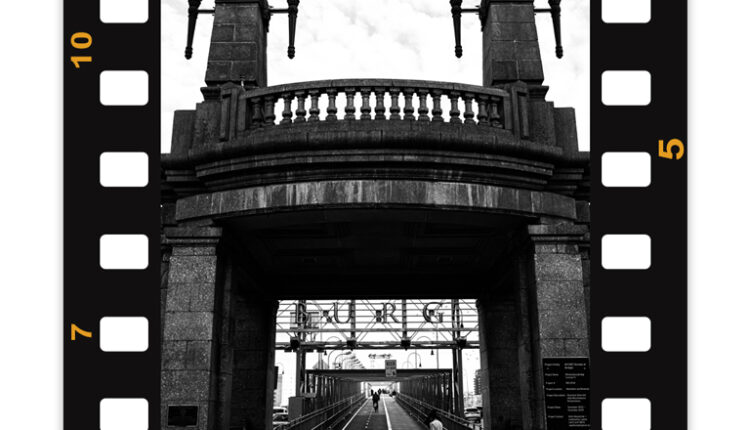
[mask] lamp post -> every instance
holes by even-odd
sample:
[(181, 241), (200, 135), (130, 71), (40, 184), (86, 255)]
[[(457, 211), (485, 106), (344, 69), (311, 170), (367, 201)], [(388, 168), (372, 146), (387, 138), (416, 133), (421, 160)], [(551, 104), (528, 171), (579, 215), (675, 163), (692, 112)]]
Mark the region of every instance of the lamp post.
[[(333, 354), (328, 354), (326, 350), (321, 348), (322, 350), (322, 354), (326, 356), (327, 356), (327, 369), (330, 369), (330, 356)], [(326, 344), (332, 339), (336, 340), (338, 342), (339, 338), (335, 336), (330, 336), (322, 343)], [(319, 356), (319, 362), (323, 363), (322, 362), (322, 357)]]
[(421, 357), (417, 351), (410, 353), (407, 357), (407, 363), (409, 359), (413, 354), (415, 356), (414, 363), (414, 368), (417, 368), (417, 359), (418, 357), (419, 361), (418, 367), (422, 367)]
[[(345, 355), (349, 355), (353, 352), (349, 351), (345, 351), (340, 353), (335, 357), (333, 362), (334, 366), (336, 365), (336, 361), (340, 358)], [(328, 365), (330, 369), (330, 359), (332, 354), (328, 356)]]
[[(435, 356), (436, 356), (436, 368), (439, 368), (439, 355), (436, 355), (436, 352), (434, 348), (431, 348), (430, 353), (430, 355)], [(426, 336), (421, 336), (416, 339), (416, 340), (425, 339), (429, 342), (432, 342), (432, 340)]]

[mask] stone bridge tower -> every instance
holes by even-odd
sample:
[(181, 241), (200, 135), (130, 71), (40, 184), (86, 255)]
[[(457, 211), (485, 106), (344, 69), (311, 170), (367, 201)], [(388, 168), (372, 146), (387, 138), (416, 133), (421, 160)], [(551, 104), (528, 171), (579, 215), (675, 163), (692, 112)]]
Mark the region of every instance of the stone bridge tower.
[(532, 0), (483, 0), (479, 9), (483, 35), (483, 86), (417, 80), (353, 79), (293, 83), (267, 87), (266, 39), (271, 12), (266, 0), (217, 0), (202, 102), (193, 110), (175, 112), (171, 153), (162, 156), (162, 427), (168, 430), (171, 414), (194, 408), (197, 430), (270, 429), (274, 382), (274, 339), (276, 303), (281, 298), (476, 298), (481, 318), (482, 391), (487, 429), (546, 429), (542, 363), (546, 357), (588, 357), (589, 187), (588, 153), (578, 152), (574, 109), (555, 107), (546, 95)]

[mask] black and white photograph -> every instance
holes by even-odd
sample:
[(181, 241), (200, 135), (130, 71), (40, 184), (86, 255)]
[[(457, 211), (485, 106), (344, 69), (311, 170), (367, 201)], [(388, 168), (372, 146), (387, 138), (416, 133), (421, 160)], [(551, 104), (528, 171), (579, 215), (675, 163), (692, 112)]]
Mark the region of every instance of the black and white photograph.
[(240, 430), (375, 430), (590, 429), (589, 368), (589, 234), (588, 1), (483, 1), (478, 7), (462, 1), (190, 1), (163, 1), (161, 208), (161, 421), (163, 429)]
[(749, 320), (745, 267), (750, 229), (742, 217), (750, 210), (744, 191), (749, 147), (743, 144), (749, 66), (742, 42), (748, 39), (750, 6), (726, 1), (572, 0), (63, 0), (55, 2), (8, 2), (0, 32), (3, 49), (3, 143), (0, 147), (0, 326), (0, 429), (85, 430), (708, 430), (745, 427), (750, 346), (742, 334)]

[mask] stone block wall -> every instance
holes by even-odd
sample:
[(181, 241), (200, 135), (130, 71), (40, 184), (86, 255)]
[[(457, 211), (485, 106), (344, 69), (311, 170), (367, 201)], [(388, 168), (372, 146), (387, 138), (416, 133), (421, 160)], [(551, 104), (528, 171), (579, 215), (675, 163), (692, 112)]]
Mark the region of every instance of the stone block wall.
[(232, 427), (245, 425), (248, 430), (264, 430), (270, 428), (271, 410), (273, 403), (273, 387), (275, 383), (274, 356), (276, 302), (271, 302), (245, 293), (235, 292), (233, 296), (233, 346), (231, 404)]
[(588, 231), (588, 226), (579, 224), (551, 224), (549, 225), (533, 225), (528, 227), (532, 245), (525, 264), (529, 299), (532, 357), (530, 364), (533, 368), (534, 381), (533, 400), (534, 416), (538, 417), (539, 425), (544, 425), (544, 397), (542, 360), (546, 358), (581, 357), (589, 358), (589, 319), (584, 279), (588, 279), (583, 261), (583, 256), (578, 246)]
[(251, 287), (244, 271), (240, 270), (230, 247), (224, 244), (221, 228), (167, 227), (165, 233), (163, 252), (167, 251), (165, 298), (163, 304), (162, 365), (162, 430), (174, 430), (168, 424), (168, 406), (198, 406), (197, 430), (227, 430), (232, 427), (245, 428), (249, 430), (266, 430), (272, 425), (270, 412), (273, 402), (275, 321), (277, 302), (266, 298)]
[(162, 428), (168, 429), (168, 406), (198, 406), (198, 430), (213, 428), (217, 404), (216, 379), (218, 344), (215, 331), (217, 327), (217, 305), (222, 298), (216, 294), (217, 286), (222, 284), (222, 276), (214, 243), (193, 243), (173, 246), (170, 258), (164, 312), (164, 323), (162, 349)]
[(207, 85), (220, 85), (227, 82), (239, 83), (243, 81), (249, 86), (267, 86), (267, 61), (266, 57), (267, 31), (267, 7), (262, 2), (255, 0), (238, 1), (218, 0), (216, 4), (208, 63), (205, 81)]
[(478, 300), (480, 340), (481, 372), (484, 422), (486, 428), (497, 429), (521, 428), (523, 420), (522, 414), (521, 377), (519, 358), (519, 341), (520, 337), (518, 304), (511, 289), (507, 289), (495, 295)]
[(535, 21), (533, 0), (485, 0), (483, 6), (483, 58), (484, 86), (498, 86), (522, 80), (528, 84), (541, 84), (544, 79)]

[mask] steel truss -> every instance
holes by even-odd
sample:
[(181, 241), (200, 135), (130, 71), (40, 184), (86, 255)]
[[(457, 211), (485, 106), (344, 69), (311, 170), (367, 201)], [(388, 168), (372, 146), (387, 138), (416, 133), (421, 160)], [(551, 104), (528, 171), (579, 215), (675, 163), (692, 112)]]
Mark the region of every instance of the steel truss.
[(478, 312), (474, 300), (454, 299), (434, 300), (412, 299), (392, 300), (348, 300), (344, 301), (314, 300), (280, 301), (276, 322), (276, 349), (293, 350), (378, 349), (411, 348), (422, 349), (452, 349), (479, 348), (479, 325)]

